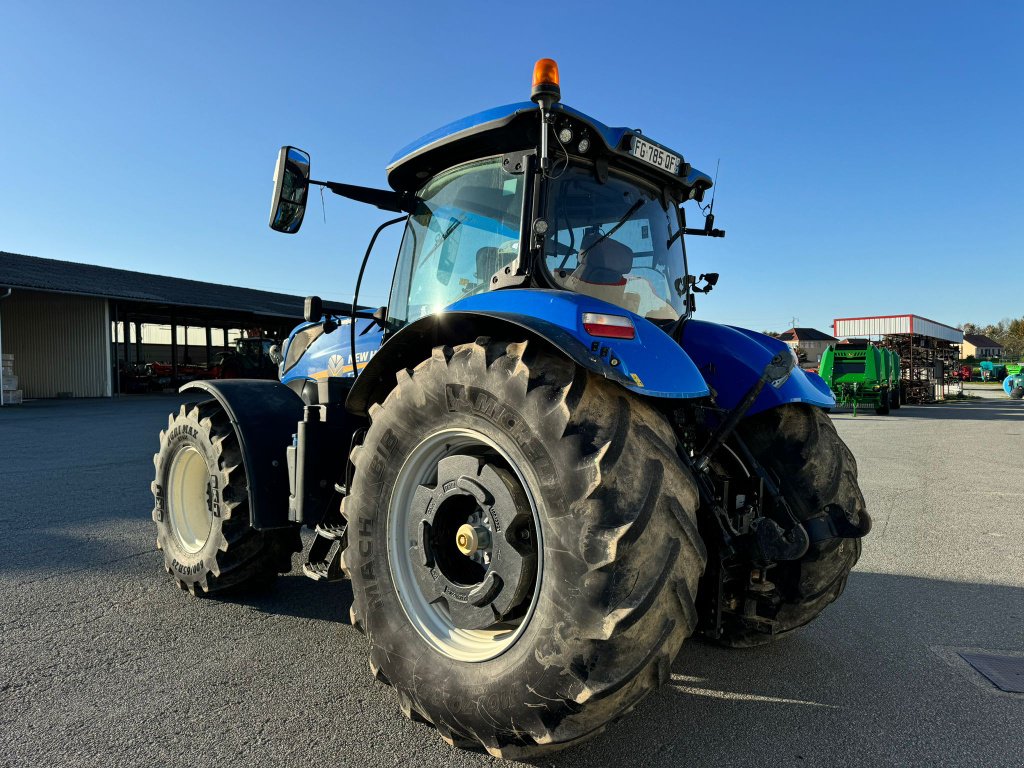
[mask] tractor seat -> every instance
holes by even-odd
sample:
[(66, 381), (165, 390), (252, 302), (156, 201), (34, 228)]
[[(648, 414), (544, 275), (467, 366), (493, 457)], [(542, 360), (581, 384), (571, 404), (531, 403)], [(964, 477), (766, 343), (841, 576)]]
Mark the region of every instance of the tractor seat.
[(577, 273), (579, 280), (585, 283), (600, 285), (623, 286), (627, 283), (625, 276), (632, 269), (634, 253), (629, 247), (611, 239), (604, 239), (592, 248), (584, 248), (581, 257), (581, 266)]
[(481, 247), (476, 254), (476, 269), (475, 276), (478, 281), (485, 284), (489, 282), (493, 275), (501, 269), (505, 264), (506, 259), (502, 255), (497, 247)]

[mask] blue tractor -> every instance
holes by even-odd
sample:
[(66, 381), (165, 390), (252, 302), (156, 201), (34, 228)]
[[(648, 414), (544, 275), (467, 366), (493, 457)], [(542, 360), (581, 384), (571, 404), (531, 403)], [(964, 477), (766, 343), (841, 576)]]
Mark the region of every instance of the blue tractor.
[(373, 675), (394, 687), (405, 715), (430, 724), (450, 743), (524, 759), (592, 737), (665, 681), (685, 639), (695, 633), (733, 648), (764, 644), (811, 621), (842, 593), (870, 525), (853, 458), (824, 412), (836, 403), (822, 379), (800, 369), (786, 344), (753, 331), (694, 319), (696, 294), (709, 292), (719, 276), (688, 274), (685, 244), (688, 236), (721, 237), (708, 210), (702, 227), (687, 227), (685, 205), (701, 203), (713, 180), (640, 130), (610, 127), (561, 103), (557, 66), (542, 59), (535, 69), (531, 101), (491, 109), (442, 127), (401, 150), (387, 168), (388, 191), (311, 179), (309, 154), (284, 146), (278, 159), (270, 227), (284, 233), (300, 229), (310, 184), (396, 214), (386, 225), (404, 227), (388, 305), (375, 311), (306, 299), (305, 319), (278, 352), (280, 381), (198, 381), (187, 384), (204, 398), (171, 416), (155, 457), (154, 518), (167, 569), (179, 586), (198, 595), (245, 587), (289, 570), (304, 525), (316, 531), (303, 570), (314, 579), (351, 579), (351, 623), (368, 637)]

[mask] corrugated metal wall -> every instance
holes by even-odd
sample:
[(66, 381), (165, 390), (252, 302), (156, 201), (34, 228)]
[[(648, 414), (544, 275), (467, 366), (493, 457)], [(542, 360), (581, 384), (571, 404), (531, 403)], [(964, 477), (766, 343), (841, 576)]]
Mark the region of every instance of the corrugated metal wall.
[(0, 302), (0, 325), (3, 351), (14, 355), (14, 369), (25, 398), (53, 398), (64, 392), (76, 397), (96, 397), (110, 395), (110, 378), (109, 359), (111, 334), (105, 299), (14, 289), (10, 297)]
[(832, 334), (840, 338), (855, 337), (868, 337), (911, 333), (911, 318), (913, 318), (913, 334), (927, 336), (958, 343), (962, 343), (962, 332), (952, 328), (915, 315), (903, 315), (888, 317), (872, 317), (834, 320)]
[(923, 335), (945, 340), (958, 344), (963, 342), (963, 332), (924, 318), (918, 316), (914, 316), (914, 331), (916, 335)]
[(834, 321), (833, 335), (839, 338), (877, 336), (895, 334), (910, 334), (910, 315), (891, 317), (876, 317), (853, 319), (838, 319)]

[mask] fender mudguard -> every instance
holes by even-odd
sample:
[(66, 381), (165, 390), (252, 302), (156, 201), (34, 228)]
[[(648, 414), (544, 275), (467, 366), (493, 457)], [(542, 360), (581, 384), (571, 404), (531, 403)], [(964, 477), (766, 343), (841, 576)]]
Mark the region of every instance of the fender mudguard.
[[(787, 346), (783, 341), (749, 330), (698, 320), (688, 320), (683, 327), (680, 344), (697, 365), (704, 378), (715, 392), (717, 405), (727, 409), (735, 407), (758, 379), (770, 359)], [(806, 372), (797, 367), (779, 389), (766, 385), (746, 415), (750, 416), (789, 403), (802, 403), (825, 408), (835, 407), (835, 399), (824, 380), (816, 374)]]
[[(639, 395), (662, 398), (696, 398), (709, 396), (710, 391), (693, 361), (661, 328), (645, 319), (613, 305), (585, 295), (562, 291), (535, 289), (516, 289), (478, 294), (455, 303), (443, 312), (424, 317), (406, 326), (388, 340), (360, 373), (345, 404), (352, 413), (364, 414), (372, 403), (382, 401), (394, 384), (397, 371), (417, 364), (428, 356), (431, 348), (439, 344), (461, 343), (482, 336), (503, 337), (511, 333), (521, 337), (523, 332), (550, 345), (584, 368), (602, 376)], [(581, 316), (586, 312), (629, 315), (635, 325), (635, 338), (630, 340), (593, 337), (584, 330)]]
[(286, 450), (292, 443), (292, 437), (303, 417), (303, 401), (289, 387), (275, 381), (234, 379), (218, 381), (195, 381), (185, 384), (179, 391), (200, 390), (212, 396), (225, 410), (238, 438), (247, 480), (251, 524), (256, 530), (289, 526), (289, 484), (287, 472)]

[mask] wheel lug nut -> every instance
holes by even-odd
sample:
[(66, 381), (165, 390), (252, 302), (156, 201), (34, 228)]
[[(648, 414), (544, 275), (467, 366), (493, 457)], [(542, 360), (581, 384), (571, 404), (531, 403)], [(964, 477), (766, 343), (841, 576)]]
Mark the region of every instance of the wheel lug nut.
[(472, 525), (468, 523), (461, 525), (456, 534), (456, 546), (463, 555), (470, 556), (482, 549), (488, 549), (491, 544), (490, 532), (486, 527), (478, 525)]

